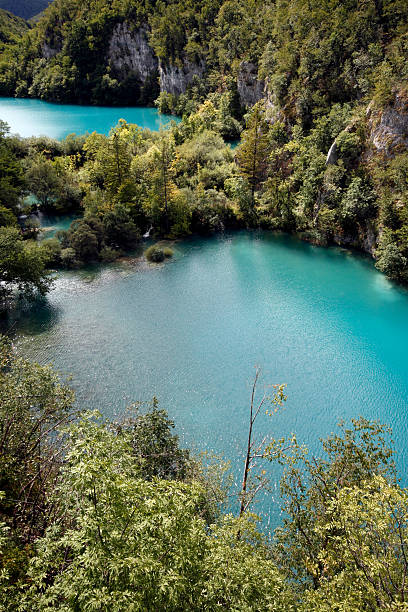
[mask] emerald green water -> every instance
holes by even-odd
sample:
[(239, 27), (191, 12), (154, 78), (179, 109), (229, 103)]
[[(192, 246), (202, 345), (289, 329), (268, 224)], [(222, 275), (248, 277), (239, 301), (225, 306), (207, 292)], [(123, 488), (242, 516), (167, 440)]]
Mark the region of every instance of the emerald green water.
[[(284, 235), (242, 232), (229, 236), (185, 241), (177, 245), (175, 259), (156, 267), (135, 259), (88, 271), (62, 273), (44, 305), (21, 320), (17, 330), (17, 343), (22, 354), (43, 363), (51, 362), (64, 374), (72, 373), (80, 406), (99, 409), (106, 415), (114, 415), (132, 400), (149, 400), (154, 394), (175, 420), (184, 443), (199, 449), (210, 449), (232, 460), (235, 475), (239, 476), (246, 432), (249, 389), (256, 365), (262, 366), (265, 383), (286, 382), (289, 388), (286, 409), (275, 417), (262, 419), (261, 428), (280, 437), (293, 431), (314, 450), (318, 445), (318, 438), (332, 432), (337, 421), (361, 415), (388, 423), (394, 428), (399, 470), (404, 479), (407, 465), (408, 389), (408, 292), (390, 283), (368, 260), (339, 249), (318, 248)], [(271, 505), (270, 499), (263, 502), (264, 509)]]
[(0, 98), (0, 119), (9, 124), (11, 133), (17, 133), (23, 137), (38, 136), (43, 135), (58, 139), (63, 138), (71, 133), (82, 134), (95, 131), (99, 133), (108, 134), (109, 130), (118, 123), (119, 119), (124, 119), (129, 123), (134, 123), (142, 127), (157, 130), (163, 125), (167, 124), (172, 119), (179, 120), (175, 117), (159, 114), (156, 108), (140, 107), (109, 107), (56, 104), (30, 99)]

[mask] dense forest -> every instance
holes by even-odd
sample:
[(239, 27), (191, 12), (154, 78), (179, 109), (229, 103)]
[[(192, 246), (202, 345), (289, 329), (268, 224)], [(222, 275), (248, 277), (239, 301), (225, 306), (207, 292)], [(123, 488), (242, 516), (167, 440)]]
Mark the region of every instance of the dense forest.
[[(51, 368), (25, 361), (16, 354), (8, 340), (2, 339), (0, 349), (0, 491), (0, 609), (5, 610), (185, 611), (189, 610), (274, 611), (278, 612), (347, 610), (351, 612), (407, 610), (407, 583), (408, 494), (398, 485), (388, 431), (378, 424), (360, 418), (323, 441), (321, 457), (311, 456), (294, 437), (285, 441), (266, 436), (262, 448), (263, 466), (251, 470), (240, 491), (231, 490), (225, 465), (202, 460), (180, 446), (168, 416), (154, 398), (150, 406), (133, 405), (117, 421), (108, 421), (96, 413), (81, 413), (75, 406), (73, 393)], [(284, 519), (272, 540), (262, 532), (251, 502), (264, 477), (267, 461), (279, 461), (284, 467), (281, 489)], [(250, 415), (252, 424), (264, 399), (255, 379)], [(283, 387), (278, 387), (272, 401), (271, 418), (285, 399)], [(236, 515), (225, 513), (225, 501), (236, 506)]]
[(16, 43), (20, 38), (23, 33), (27, 31), (29, 27), (26, 21), (9, 12), (0, 9), (0, 49), (2, 49), (10, 43)]
[[(375, 257), (377, 267), (395, 280), (405, 282), (408, 277), (407, 204), (408, 144), (407, 51), (408, 6), (404, 0), (303, 2), (281, 0), (264, 4), (253, 2), (155, 2), (55, 0), (36, 25), (4, 44), (0, 56), (0, 92), (4, 95), (31, 96), (49, 100), (112, 104), (154, 104), (162, 111), (183, 115), (183, 122), (164, 134), (151, 134), (120, 124), (109, 137), (71, 138), (71, 150), (61, 143), (24, 142), (9, 137), (7, 146), (24, 172), (25, 192), (33, 193), (41, 207), (59, 210), (76, 207), (86, 216), (49, 248), (56, 251), (55, 263), (71, 266), (83, 260), (111, 259), (134, 244), (136, 236), (151, 226), (158, 236), (174, 238), (198, 231), (213, 231), (230, 227), (256, 227), (293, 232), (316, 244), (337, 244), (358, 248)], [(112, 215), (128, 226), (123, 241), (106, 234), (106, 224)], [(88, 253), (80, 250), (78, 235), (93, 235)], [(233, 153), (221, 142), (241, 138), (241, 145)], [(4, 207), (11, 209), (14, 204), (3, 199)]]
[[(4, 314), (16, 299), (29, 300), (49, 292), (55, 269), (74, 269), (95, 262), (111, 262), (140, 247), (143, 235), (161, 241), (145, 253), (153, 263), (171, 256), (171, 241), (193, 234), (205, 235), (244, 227), (293, 233), (315, 244), (354, 247), (374, 256), (377, 268), (398, 282), (408, 283), (408, 3), (404, 0), (198, 0), (194, 1), (54, 0), (34, 25), (0, 9), (0, 96), (37, 97), (48, 101), (119, 105), (156, 105), (161, 112), (180, 116), (156, 133), (121, 120), (108, 134), (71, 134), (61, 141), (45, 137), (22, 138), (0, 120), (0, 309)], [(267, 408), (273, 432), (273, 415), (286, 400), (284, 385), (275, 387), (272, 397), (263, 394), (257, 372), (248, 406), (249, 443), (242, 451), (242, 485), (234, 488), (225, 463), (205, 460), (181, 446), (172, 421), (154, 397), (150, 405), (133, 404), (115, 421), (81, 410), (69, 385), (52, 369), (21, 358), (8, 338), (0, 337), (0, 611), (107, 611), (364, 612), (408, 610), (408, 492), (400, 485), (393, 459), (391, 433), (382, 425), (359, 417), (322, 441), (320, 456), (314, 455), (294, 436), (286, 441), (256, 430), (256, 416)], [(253, 502), (259, 489), (267, 490), (268, 464), (281, 464), (280, 501), (283, 522), (273, 535), (266, 534)], [(37, 211), (78, 214), (69, 229), (43, 241), (36, 217)]]

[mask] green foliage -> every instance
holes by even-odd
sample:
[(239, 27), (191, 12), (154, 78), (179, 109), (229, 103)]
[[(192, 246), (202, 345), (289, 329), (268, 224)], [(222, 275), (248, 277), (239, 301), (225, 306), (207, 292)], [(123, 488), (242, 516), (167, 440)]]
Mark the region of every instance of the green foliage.
[(158, 263), (163, 262), (165, 258), (165, 254), (163, 249), (160, 246), (156, 245), (152, 245), (146, 249), (145, 254), (146, 259), (151, 262)]
[(103, 262), (107, 262), (107, 263), (115, 261), (120, 255), (120, 252), (108, 246), (106, 246), (101, 249), (99, 256)]
[[(61, 439), (56, 435), (72, 413), (73, 392), (63, 384), (51, 368), (29, 363), (17, 356), (8, 340), (0, 338), (0, 430), (1, 434), (0, 471), (0, 486), (5, 495), (0, 502), (0, 518), (12, 528), (13, 542), (17, 548), (31, 542), (34, 537), (42, 534), (54, 515), (55, 507), (49, 500), (55, 485), (61, 460)], [(5, 556), (4, 562), (12, 562), (12, 555)]]
[(375, 215), (376, 210), (375, 201), (375, 196), (371, 188), (360, 178), (356, 177), (351, 182), (347, 190), (344, 194), (340, 205), (343, 218), (350, 222), (362, 221)]
[(168, 258), (172, 257), (174, 255), (174, 251), (169, 247), (165, 247), (163, 250), (165, 257)]
[(23, 191), (24, 185), (24, 179), (21, 164), (12, 150), (7, 135), (10, 129), (4, 122), (0, 120), (0, 205), (16, 212), (18, 201)]
[(251, 188), (251, 195), (252, 207), (254, 207), (255, 201), (255, 192), (262, 181), (266, 178), (267, 164), (267, 160), (270, 149), (268, 134), (268, 125), (265, 118), (265, 112), (263, 103), (258, 103), (253, 108), (248, 116), (246, 123), (246, 128), (242, 135), (242, 140), (237, 155), (238, 164), (241, 174), (248, 182)]
[(0, 206), (0, 227), (7, 226), (14, 226), (17, 224), (17, 220), (15, 215), (10, 209), (5, 207), (6, 206)]
[(168, 480), (185, 480), (188, 472), (190, 460), (190, 453), (186, 450), (179, 449), (179, 437), (172, 432), (175, 426), (174, 422), (170, 419), (165, 411), (158, 409), (158, 400), (154, 397), (151, 405), (147, 406), (147, 410), (143, 410), (141, 404), (135, 404), (128, 409), (129, 415), (117, 425), (119, 435), (126, 435), (129, 439), (133, 455), (139, 464), (144, 478), (150, 480), (157, 478)]
[(0, 0), (0, 49), (6, 44), (14, 43), (28, 30), (28, 25), (24, 20), (18, 17), (24, 17), (16, 9), (14, 0), (11, 2), (7, 0)]
[(396, 236), (391, 230), (383, 231), (376, 254), (377, 259), (375, 264), (377, 268), (391, 278), (400, 281), (406, 279), (407, 258), (403, 254), (396, 241)]
[[(309, 457), (306, 449), (293, 442), (285, 451), (283, 440), (262, 442), (259, 451), (249, 436), (249, 468), (256, 471), (256, 458), (281, 461), (286, 466), (281, 485), (284, 504), (284, 520), (272, 542), (258, 530), (256, 517), (245, 506), (239, 518), (215, 512), (220, 476), (193, 459), (188, 451), (181, 449), (172, 422), (154, 399), (146, 410), (134, 404), (120, 422), (104, 422), (98, 413), (81, 415), (73, 424), (66, 424), (72, 414), (73, 394), (50, 368), (28, 363), (15, 354), (9, 341), (0, 341), (0, 489), (0, 605), (1, 609), (36, 610), (213, 610), (294, 612), (344, 610), (363, 612), (404, 609), (406, 600), (408, 517), (408, 493), (398, 485), (388, 429), (361, 417), (323, 441), (322, 456)], [(258, 401), (254, 381), (250, 418), (251, 425), (269, 397), (266, 390)], [(276, 386), (273, 412), (285, 398), (283, 386)], [(241, 499), (248, 501), (252, 490), (249, 486)]]
[(404, 609), (407, 593), (404, 577), (408, 568), (406, 549), (408, 522), (408, 501), (407, 492), (392, 485), (382, 476), (374, 476), (358, 486), (343, 487), (328, 505), (330, 517), (328, 521), (317, 521), (315, 530), (328, 541), (319, 558), (325, 567), (326, 578), (319, 590), (307, 593), (303, 609), (325, 611), (336, 609), (339, 601), (344, 608), (357, 611), (391, 609), (395, 610)]
[[(28, 583), (20, 595), (21, 608), (54, 609), (157, 609), (185, 610), (216, 609), (221, 605), (232, 610), (269, 609), (272, 604), (279, 610), (290, 604), (289, 589), (271, 562), (265, 558), (266, 551), (250, 519), (234, 520), (228, 517), (211, 533), (197, 511), (204, 501), (204, 490), (197, 482), (185, 483), (175, 480), (143, 479), (131, 442), (131, 433), (122, 431), (119, 436), (104, 426), (86, 418), (70, 429), (70, 449), (67, 454), (61, 482), (57, 494), (63, 509), (66, 527), (54, 526), (36, 544), (36, 551), (28, 570)], [(243, 537), (237, 543), (236, 534), (239, 527)], [(265, 557), (259, 564), (259, 555)]]
[(47, 267), (58, 267), (60, 263), (61, 259), (61, 244), (57, 238), (50, 238), (52, 239), (43, 240), (41, 244), (41, 249), (45, 257), (45, 260)]
[(21, 295), (28, 299), (32, 299), (39, 294), (44, 296), (49, 289), (52, 281), (45, 267), (46, 263), (46, 256), (43, 250), (34, 244), (30, 243), (24, 243), (21, 235), (17, 228), (7, 227), (0, 227), (0, 270), (1, 288), (0, 295), (1, 307), (5, 308), (12, 294), (13, 290), (17, 290)]
[(58, 194), (59, 182), (57, 173), (52, 161), (39, 154), (35, 158), (28, 160), (29, 164), (26, 170), (25, 175), (30, 191), (38, 201), (44, 210), (54, 207)]
[(387, 478), (390, 483), (394, 483), (395, 471), (388, 439), (389, 432), (382, 426), (361, 418), (352, 422), (352, 426), (347, 428), (341, 423), (341, 435), (333, 434), (323, 442), (324, 458), (309, 457), (302, 452), (294, 459), (288, 461), (286, 472), (281, 483), (282, 493), (285, 499), (284, 509), (287, 516), (277, 532), (276, 554), (280, 564), (293, 579), (300, 580), (305, 589), (310, 585), (316, 589), (325, 584), (328, 579), (336, 579), (336, 572), (329, 573), (324, 557), (325, 551), (342, 533), (331, 528), (332, 512), (332, 505), (342, 492), (354, 487), (362, 487), (366, 481), (376, 475)]

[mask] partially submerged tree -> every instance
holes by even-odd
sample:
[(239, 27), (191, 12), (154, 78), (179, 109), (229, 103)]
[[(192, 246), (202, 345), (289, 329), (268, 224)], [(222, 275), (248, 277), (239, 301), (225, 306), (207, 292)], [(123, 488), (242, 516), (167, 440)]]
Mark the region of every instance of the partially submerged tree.
[(30, 299), (38, 295), (45, 295), (49, 289), (52, 283), (49, 271), (45, 270), (46, 262), (46, 254), (35, 244), (23, 241), (20, 231), (16, 228), (10, 227), (0, 227), (0, 308), (5, 308), (14, 290), (16, 290), (23, 296)]
[[(294, 438), (288, 443), (283, 439), (276, 440), (270, 436), (266, 435), (259, 439), (255, 432), (255, 427), (258, 417), (264, 412), (269, 415), (277, 412), (287, 399), (285, 392), (286, 385), (282, 384), (264, 388), (263, 393), (258, 400), (257, 395), (257, 388), (261, 370), (257, 368), (252, 386), (249, 413), (248, 437), (245, 458), (242, 485), (240, 493), (240, 500), (239, 517), (248, 511), (257, 494), (266, 487), (269, 481), (264, 470), (258, 471), (259, 460), (266, 459), (270, 461), (277, 459), (292, 448), (295, 442)], [(269, 394), (272, 388), (272, 395)]]

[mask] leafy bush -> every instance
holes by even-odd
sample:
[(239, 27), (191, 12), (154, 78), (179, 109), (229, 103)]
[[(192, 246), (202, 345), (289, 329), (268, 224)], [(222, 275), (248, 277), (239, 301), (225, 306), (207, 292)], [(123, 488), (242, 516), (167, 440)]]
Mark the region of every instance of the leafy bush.
[(145, 256), (147, 260), (151, 262), (158, 263), (164, 261), (165, 257), (164, 249), (156, 245), (151, 245), (145, 252)]
[(120, 255), (120, 252), (110, 247), (106, 246), (101, 249), (100, 253), (100, 257), (103, 262), (112, 262), (116, 260)]

